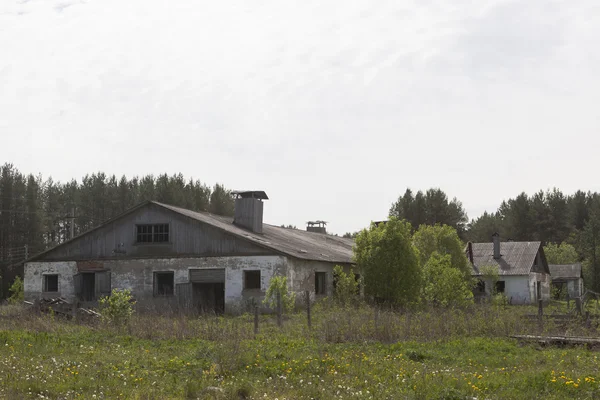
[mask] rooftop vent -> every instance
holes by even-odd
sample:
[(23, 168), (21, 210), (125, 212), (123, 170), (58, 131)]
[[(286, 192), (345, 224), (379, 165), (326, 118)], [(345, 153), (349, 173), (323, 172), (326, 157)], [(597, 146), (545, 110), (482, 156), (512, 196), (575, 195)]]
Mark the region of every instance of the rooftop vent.
[(267, 194), (263, 191), (233, 191), (232, 193), (235, 197), (235, 201), (234, 224), (245, 229), (247, 229), (255, 233), (263, 233), (263, 200), (268, 200)]
[(313, 232), (327, 234), (326, 227), (327, 222), (325, 221), (318, 220), (316, 221), (308, 221), (306, 230), (309, 232)]

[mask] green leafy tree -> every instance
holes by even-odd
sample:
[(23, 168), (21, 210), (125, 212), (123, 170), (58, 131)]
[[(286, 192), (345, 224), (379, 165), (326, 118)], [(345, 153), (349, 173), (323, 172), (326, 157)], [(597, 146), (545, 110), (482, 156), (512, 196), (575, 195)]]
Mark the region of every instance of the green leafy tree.
[(422, 225), (415, 233), (413, 237), (413, 244), (418, 250), (420, 265), (424, 267), (435, 252), (439, 255), (448, 255), (450, 258), (450, 265), (461, 272), (463, 277), (467, 282), (471, 278), (472, 268), (465, 254), (463, 245), (455, 229), (447, 225), (436, 225), (432, 226), (426, 225)]
[(24, 297), (24, 287), (22, 279), (18, 275), (9, 289), (10, 298), (8, 299), (11, 304), (19, 304), (23, 303)]
[(283, 311), (289, 312), (293, 311), (295, 304), (295, 293), (288, 290), (287, 277), (283, 276), (273, 276), (270, 281), (264, 298), (263, 303), (273, 309), (276, 309), (277, 305), (277, 294), (280, 294)]
[(423, 297), (426, 302), (438, 306), (460, 306), (465, 305), (473, 301), (473, 295), (469, 281), (465, 279), (461, 270), (453, 267), (451, 255), (447, 254), (442, 255), (435, 251), (428, 259), (423, 268)]
[(360, 232), (356, 239), (354, 250), (354, 256), (358, 268), (364, 278), (364, 285), (365, 294), (379, 300), (401, 305), (406, 305), (417, 301), (421, 287), (421, 273), (416, 248), (412, 245), (411, 227), (408, 222), (399, 220), (392, 216), (387, 223), (377, 225), (371, 224), (370, 228)]
[(549, 243), (544, 247), (544, 251), (548, 264), (570, 264), (578, 262), (579, 256), (574, 246), (570, 244), (564, 242), (560, 244)]
[(356, 279), (354, 272), (345, 272), (342, 266), (336, 265), (334, 268), (333, 272), (335, 284), (334, 297), (340, 304), (345, 306), (351, 303), (358, 295), (360, 281)]
[(99, 302), (100, 304), (100, 311), (104, 322), (118, 326), (126, 325), (129, 321), (134, 311), (133, 306), (135, 303), (129, 289), (119, 290), (121, 289), (113, 289), (111, 295), (101, 298)]

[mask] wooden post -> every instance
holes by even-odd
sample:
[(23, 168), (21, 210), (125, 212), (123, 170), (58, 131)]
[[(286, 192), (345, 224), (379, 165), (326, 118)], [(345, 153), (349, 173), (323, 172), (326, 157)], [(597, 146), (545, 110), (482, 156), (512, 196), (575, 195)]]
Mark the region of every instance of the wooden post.
[(282, 309), (281, 298), (281, 294), (278, 290), (276, 298), (277, 302), (277, 321), (278, 327), (282, 327)]
[(311, 312), (310, 297), (310, 293), (309, 291), (305, 291), (306, 301), (307, 319), (308, 327), (310, 331), (311, 328)]
[(541, 300), (538, 300), (538, 316), (541, 320), (543, 316), (543, 300), (539, 299)]
[(576, 297), (575, 300), (576, 309), (578, 314), (581, 315), (582, 313), (582, 304), (581, 297)]
[(377, 332), (378, 328), (379, 310), (379, 309), (376, 305), (374, 313), (374, 322), (375, 332)]
[(259, 330), (259, 309), (258, 305), (255, 305), (254, 308), (254, 334), (255, 336), (258, 334)]

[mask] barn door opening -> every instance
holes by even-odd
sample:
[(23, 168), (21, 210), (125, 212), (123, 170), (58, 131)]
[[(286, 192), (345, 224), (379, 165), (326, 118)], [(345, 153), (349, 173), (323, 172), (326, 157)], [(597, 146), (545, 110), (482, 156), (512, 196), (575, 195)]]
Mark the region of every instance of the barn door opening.
[(215, 313), (220, 314), (224, 312), (225, 308), (225, 269), (192, 269), (190, 272), (190, 281), (192, 284), (192, 296), (194, 307), (199, 311), (205, 313)]
[(102, 297), (111, 295), (111, 278), (110, 271), (106, 270), (105, 271), (85, 272), (81, 272), (73, 276), (75, 296), (81, 301), (88, 302), (96, 301)]
[(96, 296), (95, 290), (96, 286), (95, 273), (81, 273), (82, 280), (81, 293), (81, 301), (94, 301)]

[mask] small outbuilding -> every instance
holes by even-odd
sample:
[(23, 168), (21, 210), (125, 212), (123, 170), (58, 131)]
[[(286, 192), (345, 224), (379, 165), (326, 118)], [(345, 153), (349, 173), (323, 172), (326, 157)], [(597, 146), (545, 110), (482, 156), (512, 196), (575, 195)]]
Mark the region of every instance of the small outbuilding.
[[(531, 242), (500, 241), (500, 237), (497, 233), (492, 236), (492, 242), (486, 243), (468, 243), (466, 249), (466, 255), (473, 267), (472, 275), (480, 280), (475, 292), (475, 297), (489, 296), (492, 292), (505, 294), (511, 304), (526, 304), (550, 299), (550, 285), (551, 281), (550, 272), (541, 242), (537, 241)], [(497, 271), (498, 279), (493, 289), (491, 286), (491, 282), (485, 278), (485, 268)]]
[(556, 291), (556, 295), (560, 298), (564, 296), (572, 299), (581, 296), (583, 293), (583, 283), (582, 266), (579, 262), (574, 264), (550, 264), (549, 269), (551, 274), (552, 286)]

